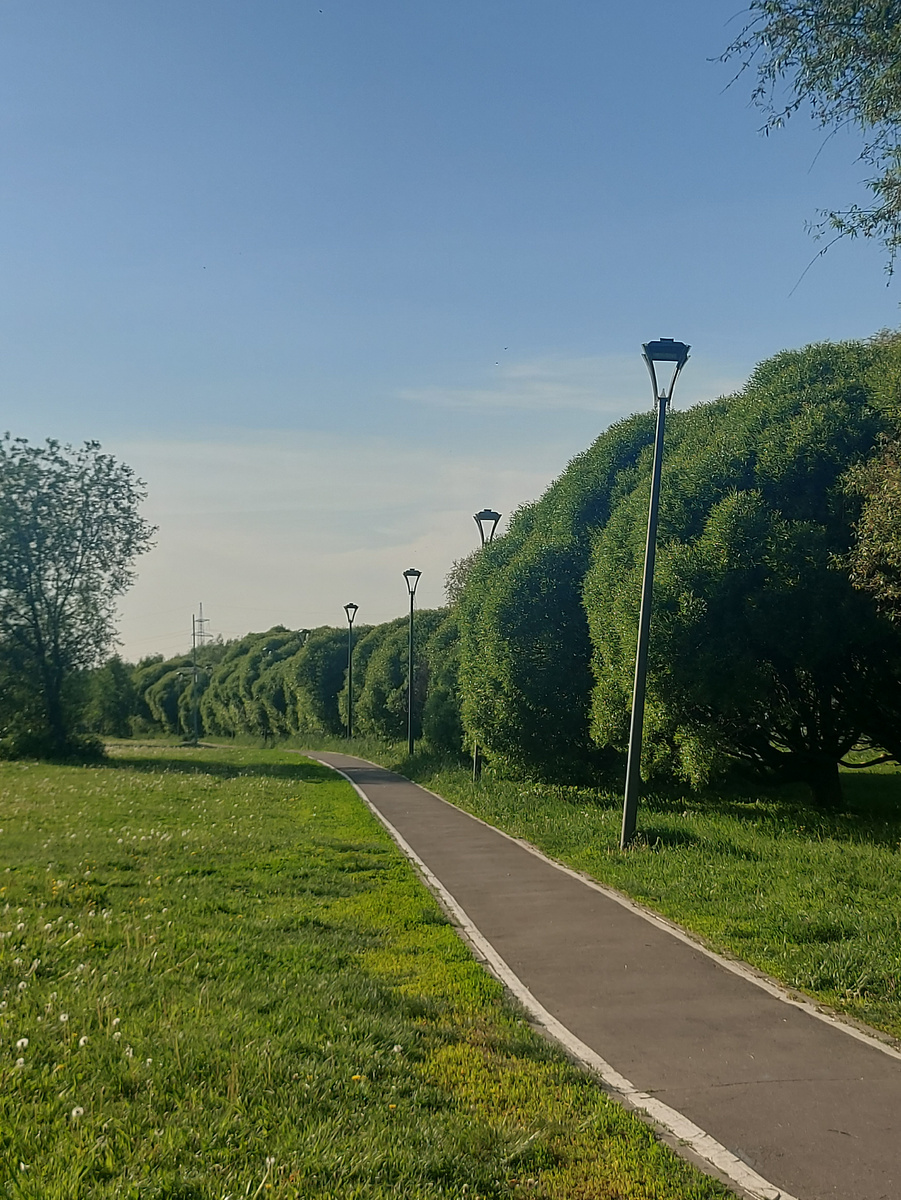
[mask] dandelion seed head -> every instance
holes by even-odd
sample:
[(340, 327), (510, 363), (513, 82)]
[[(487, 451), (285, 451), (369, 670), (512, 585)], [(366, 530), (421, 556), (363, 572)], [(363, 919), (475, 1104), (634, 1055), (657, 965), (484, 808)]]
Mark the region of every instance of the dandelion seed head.
[(18, 1040), (16, 1044), (16, 1050), (23, 1050), (27, 1048), (29, 1044), (29, 1040), (26, 1036)]
[(15, 1067), (19, 1069), (24, 1068), (25, 1064), (25, 1060), (24, 1057), (19, 1057), (16, 1061)]
[(60, 1023), (67, 1023), (69, 1019), (69, 1014), (65, 1012), (61, 1012), (59, 1015), (59, 1019)]
[(71, 1119), (76, 1120), (81, 1117), (84, 1113), (84, 1109), (80, 1106), (75, 1106), (71, 1111)]
[(79, 1040), (79, 1047), (83, 1047), (87, 1044), (88, 1040), (87, 1035), (83, 1035)]

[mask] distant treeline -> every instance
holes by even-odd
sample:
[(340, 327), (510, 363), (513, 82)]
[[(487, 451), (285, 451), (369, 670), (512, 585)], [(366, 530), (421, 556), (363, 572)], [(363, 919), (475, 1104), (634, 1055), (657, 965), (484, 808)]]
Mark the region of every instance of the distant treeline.
[[(643, 767), (646, 777), (677, 777), (699, 787), (735, 765), (776, 778), (806, 780), (824, 805), (840, 799), (837, 763), (858, 750), (901, 755), (901, 338), (888, 334), (867, 341), (816, 345), (762, 362), (742, 392), (671, 415), (663, 475)], [(639, 414), (610, 427), (538, 500), (514, 513), (506, 534), (457, 565), (449, 577), (447, 609), (416, 613), (415, 729), (434, 746), (458, 754), (477, 741), (499, 770), (523, 776), (572, 780), (598, 779), (608, 768), (620, 773), (628, 728), (654, 427), (653, 414)], [(277, 628), (228, 645), (203, 647), (199, 710), (203, 734), (277, 737), (320, 730), (339, 735), (346, 721), (346, 628), (295, 632)], [(354, 732), (388, 740), (401, 739), (406, 731), (406, 617), (354, 632)], [(189, 658), (107, 666), (103, 692), (115, 693), (113, 674), (129, 677), (134, 693), (132, 716), (173, 734), (191, 732)]]
[[(200, 735), (230, 737), (243, 734), (270, 740), (311, 733), (339, 734), (346, 730), (348, 630), (328, 627), (296, 631), (277, 626), (264, 633), (253, 633), (233, 642), (204, 645), (197, 650), (197, 690), (190, 653), (166, 661), (160, 656), (147, 659), (132, 667), (115, 658), (94, 674), (89, 720), (96, 732), (120, 736), (153, 731), (188, 737), (193, 734), (195, 701)], [(403, 739), (407, 730), (407, 665), (409, 617), (381, 625), (356, 627), (353, 632), (353, 721), (355, 733), (388, 741)], [(456, 692), (458, 643), (455, 614), (447, 610), (423, 610), (414, 614), (414, 734), (453, 754), (463, 748), (459, 701)]]

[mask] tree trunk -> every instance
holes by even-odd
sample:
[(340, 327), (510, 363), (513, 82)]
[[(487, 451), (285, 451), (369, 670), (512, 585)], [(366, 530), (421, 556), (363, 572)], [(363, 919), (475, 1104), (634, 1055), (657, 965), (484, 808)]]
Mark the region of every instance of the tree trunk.
[(43, 699), (47, 725), (48, 747), (51, 756), (58, 757), (63, 755), (68, 745), (68, 731), (66, 726), (63, 697), (63, 683), (62, 672), (48, 665), (43, 671)]
[(838, 765), (837, 761), (826, 756), (809, 760), (803, 777), (810, 787), (813, 794), (813, 801), (816, 807), (827, 810), (834, 810), (842, 807), (843, 795)]

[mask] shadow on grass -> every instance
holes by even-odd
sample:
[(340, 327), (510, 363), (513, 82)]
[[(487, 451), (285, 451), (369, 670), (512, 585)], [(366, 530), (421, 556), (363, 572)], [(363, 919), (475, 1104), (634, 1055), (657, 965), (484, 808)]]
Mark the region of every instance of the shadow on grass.
[(772, 784), (733, 778), (716, 787), (693, 792), (686, 787), (659, 787), (642, 798), (642, 807), (649, 813), (678, 816), (688, 813), (703, 817), (725, 816), (753, 825), (764, 824), (777, 831), (802, 833), (807, 837), (847, 842), (863, 842), (897, 848), (901, 839), (901, 769), (880, 768), (862, 772), (842, 772), (843, 803), (841, 808), (831, 811), (813, 805), (809, 788), (802, 784)]
[[(306, 784), (332, 782), (336, 779), (335, 773), (325, 766), (298, 757), (296, 762), (283, 763), (266, 761), (263, 757), (258, 761), (233, 762), (228, 760), (229, 748), (203, 745), (197, 748), (185, 748), (183, 757), (141, 754), (137, 749), (107, 757), (102, 764), (110, 768), (156, 774), (161, 773), (210, 776), (220, 779), (231, 779), (241, 777), (265, 777)], [(206, 757), (217, 752), (222, 753), (222, 758)], [(204, 757), (190, 757), (202, 753)]]
[(636, 835), (636, 841), (651, 850), (695, 847), (701, 844), (703, 839), (694, 834), (684, 830), (659, 828), (652, 825), (641, 828)]

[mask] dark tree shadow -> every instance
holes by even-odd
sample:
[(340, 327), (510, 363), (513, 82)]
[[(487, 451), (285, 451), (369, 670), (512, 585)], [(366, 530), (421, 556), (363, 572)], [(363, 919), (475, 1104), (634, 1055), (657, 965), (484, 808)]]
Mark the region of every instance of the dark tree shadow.
[[(123, 755), (108, 756), (102, 765), (116, 769), (154, 774), (165, 773), (197, 776), (201, 775), (222, 779), (231, 779), (241, 777), (263, 777), (308, 784), (330, 782), (338, 778), (332, 770), (318, 763), (311, 762), (298, 755), (296, 762), (282, 763), (267, 762), (235, 763), (223, 759), (190, 758), (188, 749), (184, 757), (143, 755), (137, 751)], [(199, 750), (208, 752), (221, 748), (200, 746)]]

